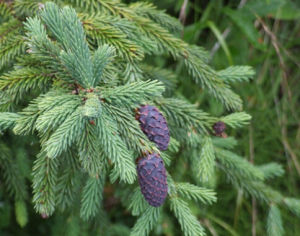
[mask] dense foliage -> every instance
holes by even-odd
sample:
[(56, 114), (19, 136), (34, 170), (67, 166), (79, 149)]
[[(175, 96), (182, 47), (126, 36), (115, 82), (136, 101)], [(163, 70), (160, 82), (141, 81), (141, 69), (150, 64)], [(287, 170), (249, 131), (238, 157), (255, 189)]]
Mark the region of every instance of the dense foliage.
[[(297, 6), (288, 1), (255, 1), (237, 6), (230, 3), (225, 8), (222, 1), (210, 1), (204, 8), (198, 3), (174, 6), (169, 10), (177, 12), (181, 6), (181, 19), (187, 26), (183, 27), (179, 21), (148, 3), (141, 2), (126, 4), (118, 1), (96, 0), (55, 0), (53, 4), (42, 1), (17, 0), (0, 2), (0, 129), (2, 133), (0, 144), (0, 233), (7, 235), (140, 235), (229, 235), (248, 234), (253, 233), (275, 235), (296, 235), (300, 213), (300, 202), (296, 188), (300, 170), (297, 162), (299, 134), (299, 112), (296, 108), (299, 94), (288, 79), (285, 56), (293, 66), (299, 67), (299, 61), (288, 51), (299, 43), (299, 39), (282, 46), (269, 24), (283, 25), (286, 32), (297, 34), (300, 24), (293, 26), (280, 21), (300, 18)], [(135, 159), (149, 152), (159, 153), (167, 168), (168, 196), (164, 206), (157, 208), (148, 205), (138, 187)], [(168, 121), (171, 137), (167, 151), (160, 151), (146, 136), (135, 119), (136, 111), (143, 103), (158, 106)], [(219, 121), (225, 123), (227, 136), (217, 137), (212, 127)], [(258, 68), (256, 78), (250, 85), (246, 85), (255, 73), (250, 66), (232, 66), (249, 62)], [(245, 99), (245, 107), (255, 118), (249, 126), (250, 115), (242, 111), (242, 100), (236, 93), (241, 93)], [(284, 174), (283, 165), (288, 167), (288, 182), (273, 181)], [(227, 43), (219, 30), (228, 26), (229, 35)], [(288, 128), (297, 126), (296, 130), (287, 135)], [(211, 48), (210, 53), (196, 44)], [(168, 8), (168, 1), (158, 2)], [(210, 66), (212, 58), (217, 71)], [(248, 125), (249, 131), (240, 128)], [(270, 82), (269, 76), (276, 78)], [(249, 162), (244, 156), (250, 156)]]

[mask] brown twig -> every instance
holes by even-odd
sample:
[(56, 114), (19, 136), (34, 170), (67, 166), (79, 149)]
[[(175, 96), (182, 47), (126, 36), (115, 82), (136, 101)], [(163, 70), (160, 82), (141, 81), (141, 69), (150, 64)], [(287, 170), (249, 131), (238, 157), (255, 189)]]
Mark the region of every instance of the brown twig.
[(183, 4), (182, 4), (180, 12), (179, 19), (183, 25), (185, 24), (186, 16), (186, 9), (188, 2), (188, 0), (184, 0)]
[(210, 221), (211, 220), (205, 219), (202, 221), (203, 223), (207, 228), (210, 232), (212, 236), (218, 236), (218, 234), (212, 225)]
[[(181, 21), (182, 25), (184, 26), (185, 22), (186, 18), (186, 8), (188, 4), (188, 0), (184, 0), (183, 4), (182, 4), (179, 16), (179, 20)], [(181, 34), (181, 38), (183, 38), (184, 32), (184, 28), (183, 26), (182, 30)]]

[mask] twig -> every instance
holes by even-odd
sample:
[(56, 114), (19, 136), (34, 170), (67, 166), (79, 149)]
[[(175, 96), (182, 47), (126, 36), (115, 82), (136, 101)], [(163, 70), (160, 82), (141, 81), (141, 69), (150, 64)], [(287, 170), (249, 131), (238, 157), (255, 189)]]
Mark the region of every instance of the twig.
[[(213, 57), (216, 52), (217, 52), (220, 47), (220, 43), (218, 42), (216, 42), (211, 50), (210, 57), (211, 58)], [(222, 38), (225, 40), (227, 38), (231, 31), (231, 27), (227, 27), (222, 34)]]
[(242, 8), (245, 4), (246, 4), (247, 0), (241, 0), (238, 6), (238, 9)]
[(211, 223), (208, 219), (204, 219), (203, 222), (204, 226), (205, 225), (212, 235), (213, 236), (218, 236), (218, 234), (214, 228), (213, 227)]
[(179, 19), (181, 21), (183, 25), (185, 24), (186, 16), (186, 9), (188, 2), (188, 0), (184, 0), (183, 4), (182, 4), (180, 12)]
[(181, 22), (183, 26), (181, 34), (181, 38), (183, 38), (184, 34), (184, 28), (186, 17), (186, 9), (188, 2), (188, 0), (184, 0), (183, 4), (182, 4), (180, 12), (179, 19)]

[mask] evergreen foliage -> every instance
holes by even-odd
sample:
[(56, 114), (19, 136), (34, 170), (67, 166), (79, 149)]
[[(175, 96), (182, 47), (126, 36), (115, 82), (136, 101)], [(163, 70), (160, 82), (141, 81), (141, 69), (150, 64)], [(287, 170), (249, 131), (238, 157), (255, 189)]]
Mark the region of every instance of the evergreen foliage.
[(284, 234), (282, 223), (280, 210), (278, 209), (276, 205), (271, 205), (270, 208), (268, 215), (267, 225), (267, 229), (268, 235), (272, 235), (277, 236), (277, 235), (279, 236)]
[[(159, 10), (152, 4), (139, 2), (127, 5), (117, 0), (55, 0), (51, 2), (22, 0), (4, 1), (0, 6), (0, 95), (3, 99), (0, 104), (0, 131), (7, 137), (26, 143), (21, 136), (27, 135), (37, 150), (32, 167), (32, 178), (28, 178), (20, 169), (25, 160), (18, 164), (14, 157), (15, 150), (9, 148), (12, 144), (4, 138), (0, 141), (0, 170), (4, 186), (0, 185), (1, 198), (3, 186), (15, 202), (16, 219), (21, 228), (28, 223), (29, 201), (33, 202), (35, 211), (45, 218), (52, 216), (57, 222), (62, 221), (68, 225), (55, 224), (72, 235), (95, 235), (100, 232), (104, 235), (148, 235), (160, 225), (172, 217), (176, 217), (184, 236), (206, 235), (206, 226), (191, 209), (191, 205), (205, 211), (218, 200), (216, 192), (209, 183), (220, 172), (238, 189), (255, 198), (259, 203), (270, 207), (267, 219), (267, 231), (269, 235), (282, 235), (284, 231), (279, 208), (286, 208), (300, 218), (300, 200), (284, 196), (265, 181), (282, 175), (284, 171), (279, 164), (273, 163), (257, 166), (232, 151), (237, 142), (231, 137), (224, 139), (213, 136), (212, 125), (221, 120), (231, 129), (238, 129), (249, 124), (251, 116), (242, 110), (242, 100), (232, 89), (231, 84), (250, 80), (254, 75), (254, 70), (248, 66), (233, 66), (217, 71), (208, 64), (208, 53), (201, 47), (190, 45), (177, 36), (183, 27), (178, 20)], [(168, 196), (164, 207), (156, 208), (148, 205), (137, 186), (136, 158), (150, 152), (159, 153), (164, 161), (168, 172)], [(201, 110), (199, 104), (192, 104), (181, 94), (175, 92), (177, 77), (173, 72), (149, 63), (149, 57), (171, 57), (187, 71), (185, 80), (189, 80), (226, 110), (226, 115), (218, 117)], [(160, 152), (141, 130), (135, 118), (135, 110), (142, 104), (152, 104), (158, 106), (165, 116), (170, 130), (171, 140), (167, 152)], [(112, 203), (125, 208), (138, 219), (130, 230), (126, 224), (116, 223), (107, 215)], [(172, 167), (176, 161), (192, 169), (188, 182), (182, 182), (180, 170)], [(26, 184), (27, 180), (31, 181), (33, 197), (29, 199)], [(83, 219), (85, 226), (78, 225)]]

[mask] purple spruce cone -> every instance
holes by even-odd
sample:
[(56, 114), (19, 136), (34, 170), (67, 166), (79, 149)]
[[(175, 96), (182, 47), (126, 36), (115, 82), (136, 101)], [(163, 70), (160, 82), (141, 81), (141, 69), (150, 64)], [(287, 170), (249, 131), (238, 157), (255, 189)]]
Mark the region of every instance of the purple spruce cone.
[(148, 105), (144, 105), (139, 108), (136, 118), (140, 122), (140, 126), (143, 132), (146, 134), (150, 141), (153, 141), (157, 145), (160, 150), (167, 150), (170, 139), (170, 136), (169, 131), (166, 120), (162, 114), (156, 107)]
[(213, 126), (213, 130), (214, 129), (216, 135), (220, 135), (225, 131), (226, 127), (225, 123), (221, 121), (218, 121), (220, 122), (216, 122)]
[(161, 206), (164, 202), (167, 195), (168, 189), (166, 173), (165, 167), (163, 162), (158, 153), (152, 153), (154, 154), (149, 154), (145, 157), (139, 159), (137, 166), (138, 179), (142, 194), (150, 206), (157, 207)]

